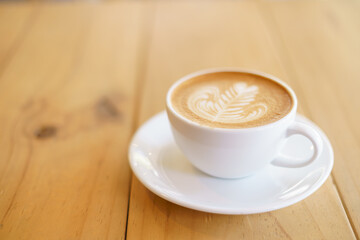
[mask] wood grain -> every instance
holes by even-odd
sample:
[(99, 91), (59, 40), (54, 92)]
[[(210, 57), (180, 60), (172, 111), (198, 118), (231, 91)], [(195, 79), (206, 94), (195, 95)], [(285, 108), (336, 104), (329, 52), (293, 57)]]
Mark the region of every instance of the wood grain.
[(303, 97), (307, 112), (327, 133), (334, 146), (336, 160), (333, 173), (337, 186), (358, 239), (360, 235), (360, 180), (359, 176), (360, 168), (360, 103), (359, 99), (360, 77), (359, 65), (360, 61), (360, 1), (303, 1), (290, 3), (284, 2), (273, 3), (263, 2), (268, 14), (264, 14), (267, 18), (270, 27), (280, 38), (290, 76), (299, 82), (299, 92)]
[[(132, 132), (137, 74), (139, 65), (141, 39), (144, 20), (144, 7), (138, 3), (122, 3), (98, 5), (86, 4), (47, 4), (39, 6), (35, 19), (17, 48), (8, 57), (9, 61), (0, 79), (0, 121), (1, 129), (0, 148), (0, 239), (124, 239), (128, 204), (130, 173), (127, 161), (127, 143)], [(17, 35), (14, 29), (5, 27), (6, 21), (0, 21), (2, 34)], [(13, 10), (16, 16), (25, 11), (21, 7)], [(9, 40), (8, 47), (17, 41), (15, 36)], [(29, 14), (23, 14), (24, 18)]]
[[(4, 69), (7, 65), (11, 58), (14, 52), (23, 39), (33, 22), (34, 16), (36, 12), (36, 7), (32, 5), (24, 4), (20, 5), (8, 4), (2, 4), (0, 7), (0, 21), (2, 24), (0, 24), (0, 42), (0, 75)], [(5, 23), (11, 23), (11, 24), (3, 24)]]
[[(272, 28), (268, 28), (259, 5), (251, 1), (231, 2), (200, 2), (161, 2), (157, 4), (156, 12), (145, 72), (145, 79), (139, 116), (139, 123), (143, 122), (155, 113), (164, 109), (164, 101), (166, 92), (170, 85), (180, 77), (190, 72), (204, 68), (224, 66), (233, 66), (261, 70), (278, 76), (286, 81), (294, 88), (296, 92), (301, 90), (302, 84), (290, 75), (286, 59), (278, 52), (281, 45), (276, 43), (277, 39), (273, 37)], [(128, 226), (128, 239), (310, 239), (355, 239), (354, 235), (331, 177), (321, 189), (304, 201), (287, 208), (269, 213), (241, 216), (229, 216), (204, 213), (187, 209), (165, 201), (148, 191), (137, 179), (133, 176), (131, 193)], [(305, 96), (299, 95), (300, 104)], [(300, 112), (306, 112), (301, 104)]]

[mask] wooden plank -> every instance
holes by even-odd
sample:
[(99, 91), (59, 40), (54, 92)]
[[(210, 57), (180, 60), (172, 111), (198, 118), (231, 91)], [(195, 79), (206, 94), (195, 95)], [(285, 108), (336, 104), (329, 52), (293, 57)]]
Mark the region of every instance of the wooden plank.
[[(204, 68), (224, 66), (232, 66), (255, 69), (271, 73), (284, 79), (298, 92), (299, 86), (295, 80), (289, 77), (281, 58), (273, 44), (273, 39), (263, 21), (256, 3), (247, 1), (231, 2), (208, 2), (201, 1), (197, 2), (159, 2), (157, 8), (153, 34), (150, 44), (139, 118), (139, 124), (143, 122), (155, 113), (164, 109), (166, 92), (169, 86), (180, 77), (190, 72)], [(240, 216), (229, 216), (204, 213), (183, 208), (159, 198), (147, 190), (137, 179), (133, 176), (130, 203), (128, 229), (128, 239), (308, 239), (353, 239), (354, 236), (331, 177), (321, 189), (305, 200), (290, 207), (268, 213)]]
[(35, 16), (34, 14), (36, 9), (33, 5), (22, 4), (20, 5), (16, 4), (2, 3), (0, 6), (0, 70), (0, 74), (7, 64), (14, 52), (32, 24)]
[(139, 3), (124, 2), (100, 5), (79, 3), (51, 4), (41, 5), (34, 24), (5, 70), (0, 80), (0, 123), (1, 127), (0, 146), (0, 239), (124, 239), (128, 205), (130, 173), (127, 161), (127, 145), (132, 130), (134, 110), (136, 82), (139, 63), (141, 39), (145, 8)]
[(322, 127), (329, 136), (335, 148), (335, 163), (333, 175), (353, 227), (358, 238), (360, 237), (360, 180), (359, 176), (360, 168), (360, 129), (359, 125), (360, 119), (360, 103), (359, 99), (360, 77), (359, 65), (360, 61), (360, 1), (296, 1), (290, 2), (264, 3), (264, 9), (267, 13), (268, 22), (274, 22), (268, 26), (274, 26), (273, 32), (282, 39), (280, 43), (283, 47), (290, 76), (298, 81), (308, 114)]

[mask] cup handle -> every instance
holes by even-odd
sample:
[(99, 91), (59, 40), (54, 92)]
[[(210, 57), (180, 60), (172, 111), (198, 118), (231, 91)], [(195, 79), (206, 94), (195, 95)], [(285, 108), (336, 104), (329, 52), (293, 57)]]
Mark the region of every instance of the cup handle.
[(318, 133), (314, 128), (301, 122), (295, 121), (290, 126), (287, 130), (286, 135), (286, 140), (292, 136), (297, 134), (302, 135), (306, 137), (311, 141), (314, 148), (314, 153), (309, 159), (305, 159), (301, 162), (295, 162), (295, 157), (285, 156), (280, 153), (272, 162), (273, 165), (282, 167), (293, 168), (297, 168), (306, 166), (310, 164), (319, 158), (321, 151), (322, 153), (323, 142), (320, 135)]

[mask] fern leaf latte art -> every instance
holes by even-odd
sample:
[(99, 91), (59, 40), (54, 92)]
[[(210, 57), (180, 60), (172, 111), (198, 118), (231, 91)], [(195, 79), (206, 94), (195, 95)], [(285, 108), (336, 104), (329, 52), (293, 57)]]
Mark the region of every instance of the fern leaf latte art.
[(254, 85), (248, 87), (246, 83), (235, 83), (235, 84), (222, 92), (220, 90), (216, 85), (209, 86), (201, 88), (191, 94), (188, 100), (187, 104), (190, 110), (200, 117), (204, 118), (213, 122), (235, 123), (246, 122), (259, 118), (265, 114), (267, 110), (267, 106), (262, 103), (252, 104), (255, 100), (256, 96), (258, 93), (258, 87)]
[(290, 110), (292, 106), (292, 99), (290, 95), (284, 87), (272, 80), (254, 74), (238, 72), (216, 72), (198, 76), (183, 82), (174, 89), (171, 98), (171, 103), (177, 113), (190, 120), (205, 126), (220, 128), (244, 128), (260, 126), (273, 122), (285, 116)]

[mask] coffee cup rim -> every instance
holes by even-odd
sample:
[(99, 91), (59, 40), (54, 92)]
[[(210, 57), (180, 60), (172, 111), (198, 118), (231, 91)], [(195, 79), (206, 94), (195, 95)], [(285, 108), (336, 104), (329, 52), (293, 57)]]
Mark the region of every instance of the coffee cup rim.
[[(267, 73), (261, 71), (232, 67), (222, 67), (218, 68), (212, 68), (200, 70), (191, 73), (184, 76), (176, 81), (169, 89), (166, 96), (166, 104), (167, 110), (173, 114), (179, 119), (195, 127), (202, 129), (219, 132), (241, 132), (262, 130), (273, 127), (276, 125), (280, 124), (287, 119), (294, 115), (293, 113), (297, 111), (297, 98), (295, 93), (288, 84), (279, 79), (279, 78)], [(212, 127), (200, 124), (196, 122), (190, 120), (186, 118), (177, 112), (173, 107), (171, 103), (171, 96), (175, 88), (184, 82), (198, 76), (211, 73), (216, 73), (219, 72), (235, 72), (252, 74), (266, 78), (277, 83), (283, 87), (287, 90), (291, 97), (293, 102), (290, 111), (286, 115), (279, 119), (273, 122), (258, 126), (253, 127), (239, 128), (228, 128)]]

